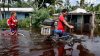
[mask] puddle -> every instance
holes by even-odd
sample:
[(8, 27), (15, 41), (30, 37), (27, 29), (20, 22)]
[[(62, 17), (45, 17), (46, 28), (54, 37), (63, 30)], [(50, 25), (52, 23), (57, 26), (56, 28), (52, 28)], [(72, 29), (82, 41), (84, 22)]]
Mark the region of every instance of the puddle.
[(37, 34), (33, 32), (32, 33), (31, 37), (29, 33), (29, 32), (24, 30), (20, 30), (18, 31), (26, 36), (0, 36), (0, 56), (64, 56), (62, 55), (67, 56), (100, 56), (100, 36), (94, 37), (94, 38), (93, 40), (88, 38), (88, 36), (84, 36), (83, 39), (85, 40), (80, 43), (75, 43), (73, 47), (68, 46), (67, 43), (65, 46), (64, 44), (60, 42), (56, 44), (56, 46), (55, 48), (52, 44), (52, 42), (46, 42), (44, 41), (43, 43), (43, 39), (45, 39), (45, 36), (41, 36), (40, 34)]

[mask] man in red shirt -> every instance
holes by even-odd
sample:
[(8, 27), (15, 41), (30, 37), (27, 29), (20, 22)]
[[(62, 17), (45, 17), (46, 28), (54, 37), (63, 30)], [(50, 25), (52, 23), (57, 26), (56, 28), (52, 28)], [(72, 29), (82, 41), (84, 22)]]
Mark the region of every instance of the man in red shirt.
[(57, 26), (57, 30), (62, 30), (60, 31), (65, 32), (65, 26), (68, 26), (70, 28), (74, 28), (74, 26), (67, 24), (69, 23), (65, 20), (65, 16), (67, 16), (67, 9), (63, 9), (61, 15), (59, 17), (58, 25)]
[[(65, 31), (65, 26), (68, 26), (70, 28), (74, 28), (74, 26), (67, 24), (69, 23), (65, 20), (65, 16), (67, 16), (67, 9), (63, 9), (61, 15), (59, 17), (58, 25), (57, 26), (57, 30), (61, 33), (63, 34)], [(58, 56), (64, 56), (65, 51), (64, 50), (64, 44), (60, 44), (62, 45), (57, 45), (59, 46), (58, 49)]]
[(17, 26), (18, 22), (16, 16), (16, 12), (12, 11), (14, 12), (11, 12), (11, 16), (7, 21), (7, 25), (10, 27), (11, 31), (11, 35), (15, 34), (17, 31)]

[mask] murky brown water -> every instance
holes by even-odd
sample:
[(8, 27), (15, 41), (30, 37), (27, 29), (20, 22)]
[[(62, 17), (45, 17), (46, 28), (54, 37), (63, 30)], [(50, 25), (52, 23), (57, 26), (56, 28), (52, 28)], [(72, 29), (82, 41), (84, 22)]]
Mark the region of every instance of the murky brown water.
[[(45, 42), (42, 41), (47, 37), (43, 36), (42, 36), (36, 32), (34, 34), (34, 31), (31, 32), (31, 37), (28, 31), (23, 30), (19, 30), (19, 32), (24, 34), (24, 36), (20, 35), (21, 36), (11, 36), (7, 35), (6, 37), (6, 35), (0, 36), (0, 56), (64, 56), (62, 55), (67, 56), (100, 56), (100, 36), (97, 36), (93, 39), (89, 39), (88, 36), (84, 36), (83, 39), (86, 40), (80, 43), (75, 43), (73, 47), (68, 46), (67, 43), (65, 46), (64, 44), (59, 42), (58, 44), (57, 42), (57, 47), (53, 47), (51, 42), (47, 42), (43, 41)], [(6, 31), (5, 33), (7, 34)]]

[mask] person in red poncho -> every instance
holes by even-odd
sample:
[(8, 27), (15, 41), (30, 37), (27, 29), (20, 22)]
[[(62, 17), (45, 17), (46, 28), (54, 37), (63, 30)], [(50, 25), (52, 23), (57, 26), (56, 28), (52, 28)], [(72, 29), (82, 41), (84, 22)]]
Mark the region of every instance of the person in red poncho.
[(18, 21), (16, 17), (16, 12), (14, 11), (12, 12), (11, 13), (11, 17), (7, 20), (7, 24), (11, 30), (11, 35), (14, 35), (17, 31), (17, 27)]

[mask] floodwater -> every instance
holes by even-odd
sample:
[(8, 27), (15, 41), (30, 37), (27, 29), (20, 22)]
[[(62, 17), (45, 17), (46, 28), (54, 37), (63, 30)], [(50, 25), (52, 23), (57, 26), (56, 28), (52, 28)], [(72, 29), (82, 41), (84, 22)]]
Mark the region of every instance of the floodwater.
[(43, 41), (46, 37), (47, 36), (42, 36), (36, 32), (34, 34), (34, 31), (30, 33), (29, 31), (24, 30), (20, 30), (17, 32), (19, 32), (24, 35), (15, 36), (11, 36), (7, 35), (8, 33), (7, 31), (3, 32), (0, 32), (5, 34), (3, 36), (1, 33), (0, 38), (0, 56), (100, 56), (100, 36), (97, 36), (91, 39), (89, 39), (89, 37), (84, 35), (82, 38), (83, 40), (85, 40), (80, 43), (75, 43), (73, 47), (71, 47), (66, 44), (64, 45), (63, 43), (59, 42), (58, 42), (56, 47), (53, 46), (51, 42), (47, 41)]

